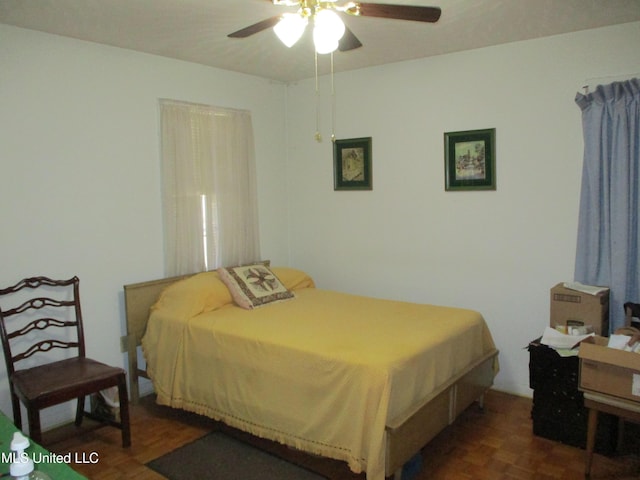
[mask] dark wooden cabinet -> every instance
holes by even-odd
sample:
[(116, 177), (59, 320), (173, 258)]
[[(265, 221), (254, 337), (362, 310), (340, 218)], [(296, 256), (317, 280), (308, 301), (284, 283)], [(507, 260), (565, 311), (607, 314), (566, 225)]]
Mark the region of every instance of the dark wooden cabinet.
[[(530, 356), (529, 371), (529, 384), (533, 391), (533, 404), (531, 414), (534, 434), (546, 438), (581, 448), (586, 448), (588, 409), (584, 405), (583, 393), (578, 390), (579, 361), (578, 356), (562, 357), (553, 349), (539, 343), (539, 339), (530, 343), (528, 347)], [(618, 437), (618, 418), (612, 415), (602, 414), (598, 423), (595, 451), (607, 455), (613, 454), (616, 449)]]

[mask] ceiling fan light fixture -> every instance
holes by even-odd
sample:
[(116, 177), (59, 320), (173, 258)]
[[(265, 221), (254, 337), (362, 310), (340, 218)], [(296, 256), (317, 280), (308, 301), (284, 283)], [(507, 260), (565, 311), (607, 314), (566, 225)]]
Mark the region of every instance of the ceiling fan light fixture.
[(307, 18), (297, 13), (284, 13), (281, 19), (274, 27), (274, 31), (280, 40), (289, 48), (293, 46), (300, 38), (304, 32), (308, 22)]
[(318, 54), (327, 54), (335, 51), (339, 47), (339, 43), (337, 40), (324, 36), (320, 34), (314, 29), (314, 41), (315, 49)]
[(316, 13), (314, 17), (314, 28), (313, 35), (315, 48), (317, 53), (322, 54), (330, 53), (338, 49), (339, 41), (345, 33), (345, 25), (339, 17), (334, 11), (324, 9)]
[(340, 11), (348, 13), (350, 15), (356, 16), (360, 16), (360, 4), (352, 1), (350, 1), (344, 5), (340, 8), (339, 9)]

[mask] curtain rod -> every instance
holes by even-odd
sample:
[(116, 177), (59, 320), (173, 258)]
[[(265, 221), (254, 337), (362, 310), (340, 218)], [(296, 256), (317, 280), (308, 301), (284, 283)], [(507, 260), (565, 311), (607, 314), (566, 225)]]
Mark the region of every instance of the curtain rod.
[(182, 106), (188, 106), (197, 108), (210, 109), (214, 109), (220, 112), (230, 112), (251, 114), (251, 110), (242, 109), (238, 109), (227, 107), (223, 107), (198, 103), (191, 102), (171, 99), (165, 98), (159, 98), (158, 100), (160, 104), (168, 104)]
[(640, 78), (640, 72), (633, 73), (627, 73), (615, 75), (611, 75), (599, 77), (590, 78), (586, 79), (582, 88), (584, 89), (584, 93), (587, 94), (589, 93), (589, 88), (594, 84), (601, 84), (602, 82), (606, 82), (611, 83), (617, 81), (621, 81), (628, 80), (634, 78)]

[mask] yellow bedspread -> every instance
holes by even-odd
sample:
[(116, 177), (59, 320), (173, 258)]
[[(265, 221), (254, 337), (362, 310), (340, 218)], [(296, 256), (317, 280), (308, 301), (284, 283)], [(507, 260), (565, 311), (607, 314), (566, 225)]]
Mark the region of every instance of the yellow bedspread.
[[(206, 415), (259, 436), (275, 440), (308, 452), (346, 461), (354, 472), (366, 471), (368, 480), (384, 480), (385, 424), (419, 401), (484, 354), (495, 348), (484, 318), (475, 311), (368, 298), (312, 288), (296, 288), (294, 299), (253, 310), (244, 310), (225, 300), (222, 305), (189, 307), (161, 301), (153, 311), (142, 343), (149, 373), (160, 403)], [(312, 287), (312, 280), (301, 285)]]

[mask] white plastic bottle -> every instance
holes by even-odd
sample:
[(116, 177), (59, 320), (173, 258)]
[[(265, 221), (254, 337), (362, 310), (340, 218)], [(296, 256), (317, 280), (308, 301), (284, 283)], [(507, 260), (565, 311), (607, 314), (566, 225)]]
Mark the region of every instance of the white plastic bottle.
[(52, 480), (46, 473), (34, 470), (34, 462), (25, 451), (29, 446), (29, 439), (19, 432), (15, 432), (11, 443), (10, 448), (13, 453), (12, 462), (10, 466), (10, 474), (12, 479), (17, 480)]

